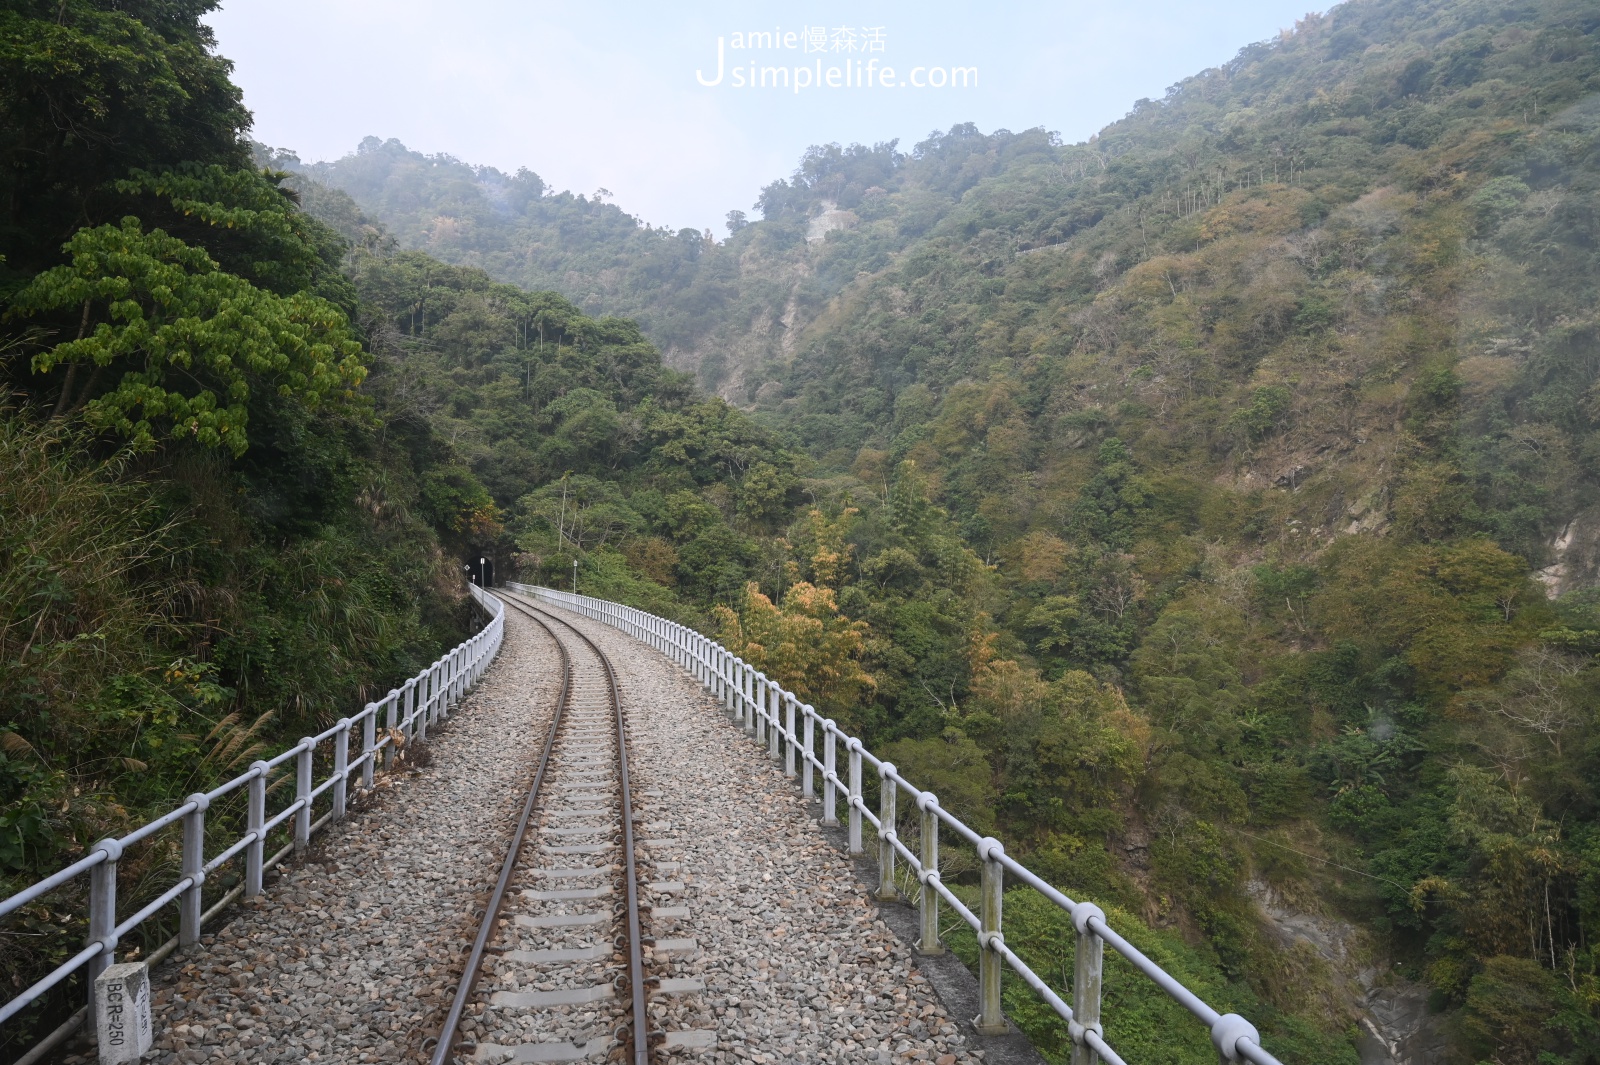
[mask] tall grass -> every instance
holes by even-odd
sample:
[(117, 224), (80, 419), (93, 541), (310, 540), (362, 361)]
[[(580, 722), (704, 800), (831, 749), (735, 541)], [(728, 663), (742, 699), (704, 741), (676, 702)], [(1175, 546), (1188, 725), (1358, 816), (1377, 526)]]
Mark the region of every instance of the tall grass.
[[(185, 634), (178, 608), (185, 565), (183, 546), (148, 486), (128, 477), (126, 457), (92, 460), (87, 442), (57, 422), (37, 422), (16, 411), (0, 409), (0, 895), (10, 894), (40, 873), (78, 856), (86, 842), (131, 827), (133, 815), (118, 783), (149, 770), (148, 760), (137, 756), (138, 733), (150, 723), (136, 706), (165, 694)], [(72, 886), (18, 915), (0, 934), (0, 978), (12, 993), (63, 958), (83, 933), (81, 884)], [(159, 849), (148, 848), (133, 857), (123, 874), (135, 883), (164, 863)]]
[[(79, 858), (98, 839), (124, 832), (344, 715), (421, 667), (461, 637), (465, 620), (460, 578), (430, 528), (411, 516), (408, 468), (391, 452), (330, 446), (349, 425), (318, 426), (322, 463), (308, 474), (329, 483), (380, 487), (321, 496), (277, 525), (252, 514), (247, 502), (253, 482), (235, 465), (191, 454), (107, 455), (102, 444), (57, 421), (0, 406), (0, 898)], [(0, 922), (0, 985), (13, 995), (83, 946), (86, 880), (81, 879)], [(170, 829), (127, 851), (118, 869), (120, 911), (124, 917), (177, 878), (178, 834)], [(28, 1045), (82, 1002), (82, 988), (70, 982), (0, 1034), (0, 1060)], [(123, 946), (135, 956), (172, 933), (173, 915), (165, 912)], [(238, 826), (243, 806), (224, 801), (207, 815), (219, 840)], [(207, 901), (231, 887), (236, 871), (224, 867), (206, 884)]]

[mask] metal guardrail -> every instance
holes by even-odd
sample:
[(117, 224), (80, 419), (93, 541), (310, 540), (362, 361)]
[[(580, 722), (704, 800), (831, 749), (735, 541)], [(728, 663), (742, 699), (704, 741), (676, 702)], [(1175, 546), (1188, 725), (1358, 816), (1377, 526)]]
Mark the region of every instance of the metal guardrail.
[[(878, 835), (879, 899), (898, 899), (895, 864), (902, 859), (919, 881), (920, 939), (916, 948), (923, 954), (940, 954), (939, 907), (944, 902), (977, 933), (979, 945), (979, 1031), (990, 1035), (1008, 1028), (1001, 1004), (1001, 968), (1007, 964), (1066, 1024), (1073, 1044), (1072, 1065), (1091, 1065), (1098, 1060), (1125, 1065), (1105, 1040), (1101, 1019), (1103, 948), (1107, 944), (1209, 1028), (1210, 1039), (1223, 1060), (1282, 1065), (1260, 1045), (1258, 1030), (1239, 1014), (1220, 1014), (1110, 927), (1102, 908), (1090, 902), (1073, 900), (1006, 854), (999, 840), (981, 836), (940, 806), (934, 793), (920, 790), (828, 719), (714, 641), (689, 628), (623, 605), (547, 588), (510, 583), (508, 587), (614, 627), (656, 648), (695, 676), (774, 759), (782, 759), (787, 777), (799, 775), (803, 795), (815, 798), (816, 776), (821, 775), (823, 824), (836, 825), (839, 794), (847, 798), (847, 840), (851, 855), (863, 854), (863, 821), (871, 824)], [(1070, 1004), (1006, 945), (1001, 928), (1005, 875), (1032, 888), (1070, 915), (1076, 934), (1075, 969)], [(975, 913), (940, 880), (939, 830), (941, 826), (973, 846), (981, 864), (980, 913)], [(904, 791), (920, 815), (920, 853), (915, 853), (897, 837), (897, 799)], [(864, 766), (876, 771), (881, 781), (879, 813), (868, 810), (861, 791)], [(837, 775), (838, 752), (842, 746), (847, 758), (846, 779)], [(821, 757), (816, 752), (817, 732), (822, 734)]]
[[(179, 905), (180, 932), (147, 957), (152, 966), (175, 950), (198, 942), (203, 924), (241, 896), (249, 898), (262, 894), (264, 874), (291, 853), (303, 851), (316, 831), (346, 814), (351, 776), (359, 771), (358, 791), (372, 790), (379, 756), (389, 765), (399, 745), (425, 739), (429, 725), (440, 721), (479, 680), (495, 656), (503, 640), (504, 605), (473, 584), (470, 594), (491, 616), (487, 624), (474, 635), (379, 701), (270, 759), (255, 761), (247, 772), (207, 792), (192, 794), (183, 805), (120, 838), (101, 840), (82, 859), (0, 903), (0, 919), (86, 873), (90, 876), (89, 927), (86, 947), (0, 1008), (0, 1025), (85, 966), (91, 1001), (95, 977), (114, 962), (119, 941), (174, 901)], [(134, 914), (117, 920), (117, 866), (126, 849), (181, 821), (182, 827), (181, 878)], [(210, 858), (206, 856), (206, 810), (215, 800), (248, 788), (246, 832)], [(242, 854), (245, 865), (244, 880), (202, 913), (202, 888), (207, 878)], [(15, 1063), (29, 1065), (75, 1032), (90, 1012), (92, 1001)], [(273, 785), (289, 776), (287, 768), (273, 780), (275, 772), (293, 762), (295, 800), (269, 817), (266, 798)], [(313, 785), (313, 762), (319, 746), (331, 739), (332, 773), (323, 782)], [(269, 857), (265, 849), (268, 835), (292, 819), (293, 841)], [(350, 759), (350, 734), (360, 728), (361, 755)], [(315, 801), (328, 793), (328, 811), (313, 821)], [(379, 714), (383, 715), (384, 734), (378, 735)]]

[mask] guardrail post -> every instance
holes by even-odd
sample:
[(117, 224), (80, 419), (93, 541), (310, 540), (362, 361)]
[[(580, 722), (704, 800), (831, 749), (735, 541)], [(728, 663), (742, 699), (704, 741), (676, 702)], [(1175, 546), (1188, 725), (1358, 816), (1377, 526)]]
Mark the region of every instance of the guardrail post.
[[(414, 677), (408, 679), (404, 687), (403, 703), (399, 708), (399, 727), (403, 737), (408, 743), (414, 731), (414, 723), (411, 719), (415, 705), (418, 680)], [(396, 745), (392, 742), (385, 752), (385, 767), (392, 766), (396, 754)], [(391, 730), (397, 726), (392, 714), (388, 724)]]
[[(748, 716), (750, 727), (754, 733), (754, 741), (761, 746), (765, 746), (767, 742), (767, 728), (768, 724), (764, 706), (756, 704), (752, 691), (747, 694)], [(750, 681), (752, 689), (754, 684), (753, 676)]]
[(980, 1014), (974, 1021), (975, 1028), (982, 1034), (1002, 1034), (1008, 1030), (1001, 1002), (1001, 980), (1004, 960), (998, 948), (1002, 941), (1002, 916), (1004, 869), (1000, 859), (1004, 852), (999, 841), (989, 836), (983, 840), (978, 849), (981, 862), (981, 893), (978, 978)]
[(253, 898), (261, 894), (265, 859), (265, 808), (267, 777), (270, 771), (265, 761), (258, 760), (250, 766), (254, 775), (248, 785), (247, 808), (247, 830), (254, 833), (254, 839), (246, 849), (245, 897)]
[(314, 741), (307, 736), (300, 741), (300, 749), (296, 757), (297, 783), (297, 801), (301, 803), (295, 815), (294, 842), (295, 853), (303, 852), (309, 844), (311, 829), (312, 758)]
[(759, 674), (752, 665), (740, 661), (736, 681), (735, 698), (743, 705), (746, 718), (754, 729), (759, 743), (764, 741), (766, 724), (761, 705), (756, 702), (755, 695)]
[(808, 704), (802, 707), (803, 727), (802, 794), (806, 798), (811, 798), (815, 796), (813, 759), (815, 758), (814, 745), (814, 729), (816, 716), (813, 708)]
[[(773, 685), (773, 700), (779, 699), (781, 692), (784, 705), (786, 726), (785, 759), (785, 776), (792, 780), (796, 775), (796, 703), (794, 697)], [(809, 795), (809, 789), (804, 793)]]
[(921, 869), (919, 900), (921, 933), (916, 945), (919, 955), (941, 955), (945, 951), (939, 935), (939, 896), (936, 886), (939, 875), (939, 831), (938, 804), (936, 796), (930, 792), (924, 792), (918, 802), (921, 813)]
[(434, 669), (432, 667), (422, 676), (419, 686), (418, 702), (419, 702), (418, 712), (413, 723), (412, 739), (423, 743), (426, 739), (426, 734), (432, 707), (432, 694)]
[(92, 849), (106, 852), (106, 859), (91, 869), (88, 943), (101, 942), (105, 948), (87, 963), (86, 979), (90, 1017), (94, 1017), (94, 986), (96, 978), (115, 961), (116, 938), (117, 870), (122, 851), (122, 845), (115, 839), (104, 839)]
[(200, 793), (189, 795), (185, 803), (194, 804), (195, 808), (183, 816), (181, 868), (182, 875), (193, 881), (180, 897), (180, 947), (188, 947), (199, 943), (204, 881), (205, 877), (204, 866), (205, 814), (209, 804), (208, 796)]
[(877, 897), (880, 901), (893, 901), (900, 898), (894, 876), (896, 852), (894, 846), (897, 816), (896, 805), (898, 786), (894, 779), (895, 769), (892, 763), (884, 762), (880, 767), (879, 854), (880, 875)]
[(411, 724), (411, 729), (408, 739), (418, 738), (419, 734), (426, 722), (429, 706), (429, 694), (431, 671), (431, 667), (421, 674), (417, 679), (415, 695), (414, 718)]
[(1082, 1038), (1086, 1030), (1091, 1030), (1103, 1038), (1103, 1030), (1100, 1023), (1103, 971), (1103, 942), (1089, 926), (1090, 919), (1096, 917), (1104, 921), (1104, 911), (1091, 903), (1079, 902), (1073, 913), (1073, 922), (1076, 929), (1075, 970), (1073, 989), (1073, 1008), (1074, 1018), (1069, 1027), (1073, 1043), (1071, 1065), (1096, 1065), (1100, 1056)]
[[(370, 790), (374, 786), (375, 776), (375, 765), (377, 704), (369, 706), (363, 717), (362, 752), (363, 756), (362, 785), (363, 790)], [(385, 705), (392, 708), (395, 702), (397, 693), (391, 690), (385, 701)]]
[(763, 675), (751, 664), (743, 663), (738, 676), (736, 698), (744, 704), (746, 716), (756, 723), (755, 727), (763, 737), (768, 723), (764, 717), (764, 706), (757, 694), (764, 680)]
[(450, 711), (459, 700), (460, 696), (461, 676), (459, 652), (452, 650), (447, 657), (446, 670), (445, 698), (440, 702), (440, 721), (448, 718)]
[(332, 807), (333, 821), (342, 820), (346, 814), (348, 787), (348, 768), (349, 738), (352, 724), (348, 717), (340, 720), (334, 736), (334, 782), (332, 788)]
[(403, 694), (398, 693), (387, 703), (385, 727), (390, 741), (384, 749), (384, 765), (386, 769), (391, 767), (395, 758), (397, 745), (395, 735), (400, 722), (404, 720), (402, 702), (409, 704), (413, 685), (409, 680), (402, 690)]
[(779, 691), (779, 686), (762, 675), (757, 697), (759, 703), (763, 705), (765, 712), (769, 715), (770, 727), (769, 739), (770, 741), (769, 756), (775, 761), (779, 759), (783, 738)]
[(766, 745), (768, 722), (766, 717), (764, 703), (758, 703), (755, 698), (756, 676), (752, 669), (749, 675), (745, 677), (742, 686), (741, 696), (745, 701), (747, 708), (747, 715), (754, 733), (755, 742), (762, 747)]
[(837, 736), (836, 725), (832, 718), (824, 721), (823, 792), (823, 825), (837, 825), (837, 789), (836, 740)]
[(749, 698), (750, 715), (755, 721), (755, 742), (762, 747), (766, 747), (766, 733), (775, 722), (766, 720), (766, 677), (750, 669), (748, 700)]
[(862, 842), (862, 767), (861, 746), (858, 739), (852, 738), (848, 742), (847, 747), (849, 758), (849, 779), (848, 852), (853, 856), (864, 854)]

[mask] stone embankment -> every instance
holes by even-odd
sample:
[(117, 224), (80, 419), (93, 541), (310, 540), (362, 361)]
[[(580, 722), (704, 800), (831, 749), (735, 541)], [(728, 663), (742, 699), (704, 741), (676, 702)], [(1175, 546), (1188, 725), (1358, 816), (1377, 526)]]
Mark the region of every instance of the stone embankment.
[[(505, 644), (493, 669), (419, 758), (320, 840), (264, 897), (154, 974), (156, 1049), (146, 1059), (166, 1063), (416, 1062), (424, 1060), (422, 1041), (437, 1031), (547, 730), (557, 687), (552, 639), (515, 611), (508, 611)], [(700, 1037), (657, 1049), (655, 1060), (709, 1062), (981, 1062), (966, 1025), (956, 1026), (906, 945), (882, 921), (847, 859), (825, 835), (796, 789), (755, 744), (743, 740), (696, 683), (654, 651), (604, 625), (562, 614), (599, 644), (615, 665), (630, 726), (636, 789), (651, 792), (649, 845), (656, 863), (673, 862), (677, 901), (688, 913), (669, 931), (679, 947), (654, 969), (704, 988), (693, 994), (659, 996), (651, 1006), (655, 1027)], [(481, 1046), (472, 1060), (494, 1062), (494, 1045), (528, 1040), (516, 1017), (492, 1007), (475, 1015), (462, 1037)]]

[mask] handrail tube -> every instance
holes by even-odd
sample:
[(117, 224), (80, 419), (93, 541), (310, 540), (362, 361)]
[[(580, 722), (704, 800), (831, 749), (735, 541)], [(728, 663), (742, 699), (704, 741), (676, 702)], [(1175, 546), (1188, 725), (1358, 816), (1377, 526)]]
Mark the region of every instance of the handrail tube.
[(144, 907), (131, 917), (116, 926), (116, 933), (119, 939), (128, 932), (132, 931), (139, 924), (182, 895), (194, 885), (192, 878), (186, 877)]
[(97, 941), (89, 945), (72, 958), (63, 963), (50, 973), (0, 1008), (0, 1023), (4, 1022), (104, 950), (104, 944)]
[(0, 918), (38, 897), (80, 875), (106, 860), (105, 852), (97, 850), (55, 874), (12, 896), (0, 904)]
[(204, 794), (208, 801), (214, 801), (248, 784), (255, 774), (253, 770), (233, 779)]
[(118, 839), (118, 843), (125, 849), (166, 827), (179, 821), (194, 810), (196, 805), (193, 801), (186, 801), (183, 805)]

